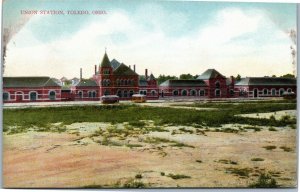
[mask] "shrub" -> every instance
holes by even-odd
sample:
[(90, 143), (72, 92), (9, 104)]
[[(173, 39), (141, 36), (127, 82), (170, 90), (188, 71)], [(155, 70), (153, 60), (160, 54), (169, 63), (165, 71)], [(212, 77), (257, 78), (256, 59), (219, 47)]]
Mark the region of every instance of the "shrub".
[(252, 158), (251, 161), (264, 161), (264, 159), (262, 158)]
[(292, 149), (288, 147), (284, 146), (281, 146), (280, 149), (282, 149), (286, 152), (288, 152), (292, 151)]
[(165, 173), (163, 172), (160, 173), (161, 176), (165, 176)]
[(180, 174), (175, 174), (177, 175), (173, 174), (169, 174), (166, 176), (170, 177), (175, 180), (180, 179), (191, 178), (191, 177), (186, 175)]
[(275, 146), (266, 146), (262, 147), (265, 148), (267, 150), (272, 150), (278, 148)]
[(270, 127), (269, 130), (270, 131), (277, 131), (274, 127)]
[(135, 176), (136, 179), (141, 179), (142, 177), (142, 175), (140, 174), (138, 174), (136, 175)]
[(202, 163), (202, 160), (196, 160), (196, 162), (201, 163)]
[(254, 188), (275, 188), (280, 187), (277, 184), (276, 180), (269, 175), (265, 174), (261, 174), (258, 179), (258, 181), (254, 183), (249, 185), (249, 187)]

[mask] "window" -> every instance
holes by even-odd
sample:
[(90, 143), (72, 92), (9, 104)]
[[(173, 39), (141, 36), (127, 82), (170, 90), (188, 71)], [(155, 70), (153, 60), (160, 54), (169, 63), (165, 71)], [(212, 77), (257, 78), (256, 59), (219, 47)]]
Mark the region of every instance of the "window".
[(217, 88), (220, 88), (220, 84), (218, 80), (215, 84), (216, 89)]
[(4, 92), (3, 95), (3, 101), (7, 101), (10, 100), (9, 96), (10, 96), (8, 92)]
[(293, 91), (291, 90), (293, 89), (289, 88), (288, 87), (287, 92), (291, 93)]
[(83, 94), (82, 91), (80, 91), (78, 92), (79, 98), (83, 98)]
[(200, 95), (201, 96), (205, 96), (205, 90), (200, 90), (199, 96)]
[(120, 84), (120, 80), (118, 78), (116, 81), (116, 85), (119, 86)]
[(273, 97), (274, 96), (276, 95), (276, 89), (272, 88), (274, 89), (271, 89), (271, 93)]
[(263, 95), (268, 95), (268, 89), (263, 89)]
[(196, 91), (195, 90), (191, 90), (190, 93), (191, 96), (196, 96)]
[(55, 100), (56, 99), (56, 95), (55, 91), (50, 91), (49, 94), (49, 99), (51, 100)]
[(131, 98), (134, 93), (134, 91), (132, 90), (130, 90), (129, 95)]
[(122, 82), (119, 84), (124, 85), (124, 80), (119, 81)]
[(215, 91), (215, 95), (216, 97), (220, 97), (221, 96), (221, 92), (220, 89), (216, 89)]
[(117, 96), (122, 97), (122, 95), (121, 90), (118, 90), (117, 92)]
[(104, 75), (109, 75), (110, 74), (110, 70), (108, 69), (104, 69), (103, 72)]
[(37, 98), (37, 93), (35, 92), (30, 92), (30, 101), (35, 101)]
[(173, 92), (173, 96), (178, 96), (178, 90), (174, 90)]
[(104, 93), (104, 95), (110, 95), (110, 94), (109, 90), (105, 90)]
[(282, 96), (284, 92), (284, 89), (282, 87), (279, 91), (279, 95)]
[(186, 90), (182, 90), (181, 94), (183, 95), (181, 96), (187, 96), (187, 91)]
[(152, 90), (151, 93), (152, 96), (155, 96), (156, 95), (156, 91), (154, 90)]
[(96, 98), (96, 91), (93, 91), (92, 93), (92, 97), (95, 98)]
[(230, 91), (230, 96), (234, 96), (234, 90), (232, 88)]
[(128, 92), (125, 90), (123, 93), (124, 98), (125, 97), (128, 97)]

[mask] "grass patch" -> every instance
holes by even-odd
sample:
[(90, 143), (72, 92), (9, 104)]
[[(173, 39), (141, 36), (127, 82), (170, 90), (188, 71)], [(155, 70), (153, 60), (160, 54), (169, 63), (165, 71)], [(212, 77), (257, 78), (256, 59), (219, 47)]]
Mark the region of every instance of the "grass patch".
[(251, 161), (264, 161), (264, 159), (262, 158), (252, 158)]
[(179, 128), (180, 131), (187, 133), (193, 134), (195, 132), (193, 130), (189, 130), (184, 128)]
[(249, 177), (249, 174), (252, 170), (248, 168), (230, 168), (226, 169), (226, 172), (239, 176), (243, 178), (245, 177)]
[(265, 148), (267, 150), (272, 150), (278, 148), (275, 146), (266, 146), (262, 147)]
[(280, 186), (277, 185), (277, 181), (269, 175), (267, 174), (262, 173), (264, 174), (261, 174), (256, 182), (249, 185), (249, 187), (254, 188), (276, 188)]
[(139, 147), (143, 147), (143, 145), (137, 144), (127, 144), (124, 146), (131, 148)]
[(137, 179), (141, 179), (142, 177), (142, 175), (140, 174), (136, 174), (135, 177)]
[(218, 161), (219, 163), (228, 164), (236, 165), (239, 164), (235, 161), (228, 160), (224, 159), (221, 159)]
[(278, 131), (273, 127), (271, 127), (267, 130), (272, 131)]
[(280, 149), (282, 149), (286, 152), (291, 152), (293, 150), (290, 148), (285, 146), (281, 146)]
[(182, 179), (192, 178), (190, 177), (192, 176), (189, 176), (181, 174), (168, 174), (167, 176), (175, 180)]
[(244, 129), (251, 129), (255, 131), (261, 131), (261, 128), (253, 126), (245, 126)]

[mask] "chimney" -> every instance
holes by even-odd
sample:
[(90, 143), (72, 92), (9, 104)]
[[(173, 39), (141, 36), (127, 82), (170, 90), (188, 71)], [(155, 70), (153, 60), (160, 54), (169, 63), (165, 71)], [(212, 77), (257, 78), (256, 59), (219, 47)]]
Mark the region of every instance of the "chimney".
[(148, 78), (148, 71), (149, 70), (145, 69), (145, 75), (146, 81)]
[(133, 65), (134, 73), (136, 70), (135, 64)]
[(131, 65), (129, 65), (130, 70), (131, 69)]
[(80, 68), (80, 80), (82, 80), (82, 68)]
[(97, 65), (94, 66), (95, 76), (97, 73)]

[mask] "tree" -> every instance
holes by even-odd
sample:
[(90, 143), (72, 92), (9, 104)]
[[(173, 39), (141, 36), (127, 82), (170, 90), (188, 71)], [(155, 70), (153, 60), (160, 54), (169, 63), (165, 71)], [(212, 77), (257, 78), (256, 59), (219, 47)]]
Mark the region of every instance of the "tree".
[(178, 77), (174, 76), (166, 75), (168, 76), (164, 75), (159, 75), (157, 79), (158, 84), (160, 84), (166, 81), (167, 80), (178, 79)]
[(288, 78), (294, 78), (296, 77), (292, 74), (284, 74), (286, 75), (282, 75), (281, 77)]
[(272, 75), (272, 77), (276, 77), (276, 75)]
[(242, 75), (238, 74), (235, 79), (237, 80), (235, 81), (240, 81), (241, 80), (241, 76)]
[(194, 76), (188, 73), (189, 74), (181, 74), (179, 78), (179, 79), (184, 80), (188, 80), (195, 79)]

